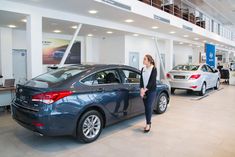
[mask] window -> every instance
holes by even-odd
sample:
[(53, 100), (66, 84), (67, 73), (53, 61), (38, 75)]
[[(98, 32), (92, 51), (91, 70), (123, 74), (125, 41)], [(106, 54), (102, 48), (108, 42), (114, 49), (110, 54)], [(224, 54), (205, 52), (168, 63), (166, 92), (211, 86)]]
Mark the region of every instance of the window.
[(81, 81), (83, 83), (87, 85), (92, 85), (109, 84), (120, 83), (120, 78), (116, 70), (106, 70), (108, 71), (104, 71), (96, 73), (87, 77)]
[(198, 65), (177, 65), (179, 66), (175, 66), (173, 69), (173, 70), (177, 70), (188, 71), (197, 71), (199, 67)]
[(137, 73), (133, 71), (127, 70), (123, 70), (123, 72), (125, 76), (124, 84), (125, 83), (140, 83), (140, 74)]
[(25, 86), (35, 87), (42, 88), (46, 88), (54, 86), (56, 84), (62, 83), (64, 81), (68, 79), (77, 75), (87, 69), (85, 68), (87, 67), (74, 67), (70, 66), (72, 67), (66, 67), (55, 70), (41, 75), (33, 79), (26, 82)]
[(207, 66), (207, 71), (211, 73), (213, 72), (213, 69), (209, 66)]
[(207, 68), (204, 64), (201, 69), (203, 72), (207, 72)]

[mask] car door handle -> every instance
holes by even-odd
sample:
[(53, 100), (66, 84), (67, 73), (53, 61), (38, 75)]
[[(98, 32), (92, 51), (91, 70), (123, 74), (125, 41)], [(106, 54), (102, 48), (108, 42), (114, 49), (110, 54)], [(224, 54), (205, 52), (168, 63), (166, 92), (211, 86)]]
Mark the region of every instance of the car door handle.
[(99, 88), (95, 91), (102, 92), (104, 91), (104, 88)]

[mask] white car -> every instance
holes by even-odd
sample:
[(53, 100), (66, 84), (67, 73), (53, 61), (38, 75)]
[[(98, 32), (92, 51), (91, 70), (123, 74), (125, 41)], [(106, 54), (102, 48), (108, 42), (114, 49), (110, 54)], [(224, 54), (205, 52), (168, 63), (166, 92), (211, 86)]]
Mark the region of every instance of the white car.
[(176, 66), (168, 73), (167, 74), (167, 78), (170, 83), (171, 87), (171, 93), (173, 94), (176, 88), (177, 89), (185, 89), (185, 90), (198, 92), (201, 96), (205, 95), (207, 89), (213, 88), (218, 89), (220, 85), (220, 73), (216, 70), (212, 69), (209, 65), (205, 64), (200, 64), (196, 65), (180, 65)]

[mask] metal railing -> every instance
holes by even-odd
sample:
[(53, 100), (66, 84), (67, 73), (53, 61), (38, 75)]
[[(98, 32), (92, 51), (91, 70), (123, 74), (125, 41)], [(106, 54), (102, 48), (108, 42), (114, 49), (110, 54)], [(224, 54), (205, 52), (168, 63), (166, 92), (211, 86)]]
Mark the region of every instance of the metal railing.
[(194, 24), (211, 32), (213, 32), (217, 34), (230, 40), (231, 40), (235, 41), (235, 36), (234, 38), (233, 32), (223, 26), (223, 25), (212, 18), (211, 18), (205, 14), (191, 6), (182, 0), (138, 0), (140, 1), (162, 10), (168, 13), (183, 19)]

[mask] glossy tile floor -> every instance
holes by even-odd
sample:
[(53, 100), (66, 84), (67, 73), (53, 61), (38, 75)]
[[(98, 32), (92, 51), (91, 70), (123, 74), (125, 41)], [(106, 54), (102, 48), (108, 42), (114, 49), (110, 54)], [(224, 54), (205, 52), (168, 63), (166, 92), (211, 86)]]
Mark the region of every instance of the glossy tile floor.
[(223, 86), (223, 89), (219, 91), (210, 91), (209, 96), (200, 100), (196, 100), (197, 96), (193, 95), (187, 95), (181, 92), (177, 92), (172, 98), (168, 111), (162, 115), (155, 115), (153, 118), (153, 124), (151, 132), (145, 135), (142, 131), (144, 124), (144, 117), (140, 116), (125, 122), (106, 128), (98, 141), (90, 144), (82, 144), (70, 137), (42, 137), (38, 136), (16, 124), (11, 118), (9, 114), (0, 114), (0, 157), (9, 157), (45, 156), (72, 157), (121, 157), (142, 157), (146, 156), (151, 157), (235, 157), (235, 86)]

